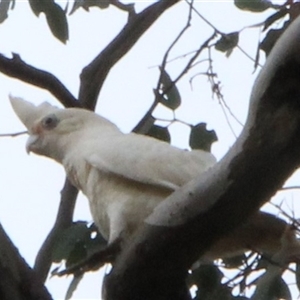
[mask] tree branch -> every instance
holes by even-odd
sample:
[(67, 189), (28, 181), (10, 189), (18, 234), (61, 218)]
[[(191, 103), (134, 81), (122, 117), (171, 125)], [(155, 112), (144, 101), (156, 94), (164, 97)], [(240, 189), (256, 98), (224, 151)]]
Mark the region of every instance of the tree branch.
[(157, 85), (156, 89), (154, 90), (155, 98), (153, 103), (144, 116), (139, 122), (133, 129), (132, 131), (137, 133), (144, 134), (148, 133), (149, 129), (154, 125), (155, 119), (152, 115), (155, 109), (160, 102), (162, 98), (175, 84), (175, 82), (166, 89), (160, 94), (159, 90), (162, 83), (162, 75), (165, 70), (166, 64), (167, 64), (167, 60), (171, 51), (176, 44), (181, 38), (190, 26), (192, 16), (191, 11), (192, 13), (193, 0), (189, 5), (190, 5), (190, 7), (186, 25), (184, 27), (179, 33), (176, 37), (175, 39), (168, 48), (164, 55), (160, 68), (160, 74)]
[(110, 0), (110, 4), (111, 4), (120, 9), (121, 10), (128, 12), (129, 16), (131, 16), (135, 14), (135, 12), (134, 3), (125, 4), (121, 2), (118, 0)]
[(180, 0), (162, 0), (153, 4), (138, 14), (132, 16), (128, 21), (128, 22), (123, 29), (114, 39), (90, 64), (83, 69), (81, 76), (81, 83), (79, 95), (79, 99), (84, 106), (87, 106), (92, 109), (95, 107), (98, 96), (105, 80), (109, 72), (116, 62), (122, 58), (126, 54), (153, 23), (159, 18), (162, 13), (175, 4)]
[(7, 58), (0, 53), (0, 72), (11, 77), (16, 78), (25, 82), (44, 89), (48, 91), (61, 102), (64, 106), (69, 107), (81, 107), (80, 103), (77, 100), (63, 84), (52, 74), (48, 72), (41, 70), (29, 65), (22, 60), (18, 54), (13, 54), (13, 58)]
[(300, 164), (300, 62), (298, 56), (300, 49), (299, 31), (300, 27), (300, 18), (298, 18), (281, 37), (272, 51), (254, 86), (251, 97), (249, 116), (243, 132), (226, 156), (203, 176), (192, 181), (174, 193), (159, 205), (147, 219), (135, 238), (120, 255), (106, 281), (105, 288), (106, 299), (112, 300), (141, 299), (149, 300), (162, 299), (184, 300), (189, 298), (185, 292), (185, 282), (187, 271), (200, 254), (204, 253), (219, 239), (247, 220), (251, 216), (281, 188), (286, 180)]
[(26, 299), (37, 300), (50, 300), (52, 299), (50, 295), (40, 279), (26, 263), (8, 237), (0, 223), (0, 245), (1, 243), (0, 252), (0, 296), (1, 300), (22, 300)]
[(44, 282), (46, 281), (52, 262), (52, 251), (57, 239), (57, 236), (65, 229), (72, 225), (74, 209), (75, 208), (76, 200), (78, 194), (78, 190), (66, 179), (64, 186), (62, 190), (60, 204), (57, 215), (55, 223), (39, 251), (36, 258), (34, 268), (40, 279)]

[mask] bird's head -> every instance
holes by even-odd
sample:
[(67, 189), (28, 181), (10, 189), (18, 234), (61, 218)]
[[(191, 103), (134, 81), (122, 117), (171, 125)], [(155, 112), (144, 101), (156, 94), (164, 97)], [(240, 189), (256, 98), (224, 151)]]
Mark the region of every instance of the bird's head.
[(72, 147), (76, 147), (75, 143), (82, 141), (82, 137), (87, 135), (85, 133), (93, 134), (93, 128), (99, 128), (95, 124), (110, 122), (92, 112), (82, 109), (72, 108), (64, 109), (60, 109), (46, 102), (45, 102), (37, 106), (20, 98), (10, 96), (10, 101), (15, 112), (19, 118), (28, 130), (29, 137), (26, 144), (26, 149), (28, 153), (33, 152), (40, 155), (50, 157), (62, 163), (62, 161), (66, 152)]

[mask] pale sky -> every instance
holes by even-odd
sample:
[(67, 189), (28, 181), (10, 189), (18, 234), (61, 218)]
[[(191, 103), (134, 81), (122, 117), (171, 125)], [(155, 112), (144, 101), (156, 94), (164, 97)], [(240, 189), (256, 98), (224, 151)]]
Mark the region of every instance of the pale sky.
[[(102, 10), (96, 8), (87, 13), (81, 9), (69, 18), (70, 39), (65, 46), (51, 35), (43, 15), (37, 18), (31, 12), (27, 1), (16, 1), (16, 8), (9, 13), (9, 17), (0, 27), (0, 53), (10, 57), (12, 52), (20, 54), (23, 60), (36, 67), (52, 72), (77, 96), (80, 70), (91, 61), (118, 32), (126, 21), (126, 14), (114, 8)], [(0, 179), (0, 220), (6, 231), (28, 263), (32, 265), (38, 250), (54, 222), (64, 178), (63, 168), (51, 160), (33, 155), (28, 156), (25, 151), (26, 135), (14, 138), (0, 138)], [(182, 2), (166, 12), (127, 55), (114, 68), (107, 79), (99, 99), (96, 111), (114, 122), (126, 133), (131, 130), (151, 104), (154, 98), (152, 90), (157, 86), (158, 66), (162, 60), (163, 54), (185, 24), (188, 11), (186, 3)], [(217, 132), (220, 141), (213, 146), (213, 152), (219, 160), (234, 142), (235, 138), (231, 132), (217, 99), (212, 99), (208, 83), (205, 77), (195, 77), (192, 88), (188, 80), (202, 70), (195, 68), (178, 84), (184, 103), (176, 116), (190, 123), (207, 122), (209, 127)], [(247, 115), (248, 101), (252, 85), (257, 73), (253, 74), (253, 63), (237, 48), (228, 60), (222, 52), (214, 53), (215, 69), (219, 76), (226, 103), (243, 124)], [(56, 105), (61, 105), (49, 93), (0, 74), (0, 94), (1, 98), (0, 123), (0, 134), (25, 130), (12, 111), (8, 99), (10, 93), (38, 104), (46, 100)], [(219, 29), (228, 33), (239, 30), (245, 26), (263, 21), (271, 12), (256, 14), (238, 11), (230, 0), (214, 2), (196, 1), (196, 8)], [(198, 16), (193, 15), (193, 25), (184, 38), (171, 54), (171, 58), (196, 50), (213, 32)], [(97, 272), (86, 276), (87, 280), (82, 281), (73, 299), (99, 299), (102, 272)], [(243, 31), (239, 45), (254, 58), (259, 35), (258, 28)], [(54, 299), (63, 299), (68, 286), (65, 279), (52, 278), (47, 281), (47, 286)], [(176, 125), (171, 129), (174, 134), (173, 144), (183, 148), (187, 147), (188, 128)], [(81, 219), (91, 221), (87, 200), (81, 195), (76, 207), (75, 220)], [(184, 59), (178, 59), (166, 67), (171, 76), (176, 77), (183, 64)], [(287, 199), (291, 201), (298, 196), (295, 191), (288, 194), (279, 194), (279, 200)], [(242, 127), (229, 115), (230, 122), (238, 135)], [(150, 2), (138, 1), (138, 9), (148, 6)], [(167, 111), (159, 111), (160, 115), (166, 119), (171, 114)], [(299, 181), (297, 177), (291, 182), (295, 186)]]

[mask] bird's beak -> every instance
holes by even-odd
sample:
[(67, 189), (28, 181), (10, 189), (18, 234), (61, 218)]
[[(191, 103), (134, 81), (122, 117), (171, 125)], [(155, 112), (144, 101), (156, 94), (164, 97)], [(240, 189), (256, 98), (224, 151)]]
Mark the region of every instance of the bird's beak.
[(26, 143), (26, 150), (27, 154), (31, 154), (30, 153), (32, 150), (32, 145), (34, 145), (37, 141), (39, 137), (38, 135), (30, 135)]
[(35, 147), (37, 142), (40, 137), (37, 125), (38, 120), (39, 120), (46, 115), (53, 112), (58, 110), (58, 108), (46, 102), (43, 103), (37, 106), (21, 98), (12, 96), (9, 96), (12, 107), (22, 123), (24, 124), (28, 131), (29, 137), (26, 144), (26, 149), (27, 153), (34, 152)]

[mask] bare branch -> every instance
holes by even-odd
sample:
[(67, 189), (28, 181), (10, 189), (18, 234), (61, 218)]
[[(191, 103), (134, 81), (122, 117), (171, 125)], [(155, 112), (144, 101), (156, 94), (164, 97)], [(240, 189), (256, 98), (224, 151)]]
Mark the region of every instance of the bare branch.
[(64, 106), (69, 107), (81, 107), (80, 103), (77, 100), (63, 84), (52, 74), (48, 72), (41, 70), (29, 65), (22, 60), (18, 54), (13, 54), (13, 58), (7, 58), (0, 53), (0, 72), (11, 77), (16, 78), (25, 82), (44, 89), (48, 91), (60, 101)]
[(285, 187), (283, 187), (279, 190), (281, 191), (290, 190), (296, 189), (300, 189), (300, 186), (289, 186)]
[(20, 132), (14, 133), (0, 134), (0, 137), (16, 137), (21, 135), (28, 134), (28, 131), (24, 131)]
[(170, 52), (187, 30), (190, 26), (191, 18), (192, 18), (192, 14), (193, 0), (189, 5), (190, 8), (189, 11), (187, 22), (183, 29), (181, 30), (175, 39), (168, 48), (163, 57), (163, 59), (160, 68), (160, 77), (159, 77), (156, 89), (154, 90), (155, 98), (153, 103), (147, 112), (144, 116), (135, 127), (132, 132), (137, 132), (143, 134), (147, 133), (152, 125), (154, 124), (155, 120), (156, 119), (152, 117), (152, 114), (156, 107), (160, 101), (161, 97), (163, 97), (168, 91), (173, 85), (174, 87), (175, 82), (171, 86), (164, 90), (162, 94), (159, 93), (159, 91), (161, 84), (162, 79), (162, 75), (164, 72)]
[(20, 255), (18, 251), (9, 238), (0, 223), (0, 245), (1, 243), (0, 252), (0, 294), (2, 300), (8, 300), (12, 299), (17, 300), (29, 299), (36, 300), (50, 300), (52, 299), (39, 277), (34, 272), (26, 263)]
[(120, 60), (134, 45), (139, 39), (161, 15), (164, 12), (169, 8), (179, 2), (179, 0), (161, 0), (144, 9), (141, 13), (135, 15), (128, 20), (128, 22), (122, 30), (108, 46), (87, 66), (83, 70), (81, 76), (81, 83), (79, 95), (79, 101), (85, 106), (94, 109), (99, 94), (105, 80), (109, 72), (116, 62)]
[(50, 269), (52, 261), (51, 257), (52, 255), (52, 250), (55, 243), (58, 235), (65, 229), (72, 225), (73, 216), (76, 200), (78, 194), (78, 190), (66, 179), (61, 195), (61, 199), (60, 204), (55, 223), (39, 251), (36, 258), (34, 268), (40, 279), (44, 282), (46, 279)]

